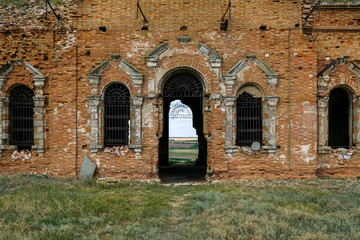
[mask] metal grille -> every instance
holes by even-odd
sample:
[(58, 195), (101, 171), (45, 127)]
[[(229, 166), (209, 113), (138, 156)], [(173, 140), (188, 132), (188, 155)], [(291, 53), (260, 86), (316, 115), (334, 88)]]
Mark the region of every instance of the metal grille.
[(252, 142), (257, 142), (262, 143), (262, 102), (261, 98), (254, 98), (250, 93), (244, 92), (238, 97), (237, 102), (237, 145), (242, 146), (251, 146)]
[(165, 83), (164, 88), (164, 97), (202, 97), (203, 92), (203, 88), (200, 82), (196, 77), (191, 74), (187, 73), (180, 73), (173, 76)]
[(13, 89), (10, 94), (9, 110), (10, 116), (10, 137), (9, 141), (10, 145), (16, 145), (20, 149), (30, 149), (34, 142), (33, 119), (33, 110), (34, 106), (33, 99), (34, 94), (30, 89), (25, 86), (18, 86)]
[(108, 87), (105, 92), (104, 111), (104, 146), (115, 146), (126, 145), (128, 144), (129, 132), (130, 106), (130, 93), (128, 89), (122, 84), (113, 84)]

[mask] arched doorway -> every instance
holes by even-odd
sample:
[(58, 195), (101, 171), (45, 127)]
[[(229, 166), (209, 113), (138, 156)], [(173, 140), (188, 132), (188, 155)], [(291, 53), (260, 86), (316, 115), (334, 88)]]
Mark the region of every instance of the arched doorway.
[[(179, 175), (188, 174), (192, 171), (189, 181), (198, 180), (205, 180), (207, 149), (207, 142), (204, 135), (203, 126), (203, 107), (204, 87), (200, 79), (194, 74), (188, 71), (179, 70), (169, 76), (165, 82), (162, 89), (163, 103), (163, 132), (159, 144), (159, 164), (160, 170), (159, 174), (162, 182), (166, 171), (166, 174)], [(198, 142), (198, 155), (193, 168), (187, 167), (183, 169), (181, 168), (185, 166), (172, 166), (169, 163), (169, 119), (170, 103), (176, 100), (179, 100), (191, 109), (193, 116), (193, 127), (195, 128)]]
[(331, 91), (329, 98), (329, 145), (333, 148), (349, 148), (351, 140), (350, 135), (351, 137), (351, 102), (352, 98), (351, 94), (346, 91), (345, 89), (341, 88), (336, 88)]

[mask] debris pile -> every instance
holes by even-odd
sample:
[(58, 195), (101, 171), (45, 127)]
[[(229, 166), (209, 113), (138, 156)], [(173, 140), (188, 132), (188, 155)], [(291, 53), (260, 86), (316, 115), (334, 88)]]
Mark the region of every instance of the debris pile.
[(19, 160), (23, 161), (31, 159), (31, 152), (28, 150), (20, 150), (22, 151), (15, 150), (11, 155), (11, 157), (12, 161)]
[(124, 155), (128, 152), (129, 148), (128, 146), (115, 146), (113, 147), (106, 147), (104, 150), (104, 152), (113, 153), (111, 154), (118, 155)]

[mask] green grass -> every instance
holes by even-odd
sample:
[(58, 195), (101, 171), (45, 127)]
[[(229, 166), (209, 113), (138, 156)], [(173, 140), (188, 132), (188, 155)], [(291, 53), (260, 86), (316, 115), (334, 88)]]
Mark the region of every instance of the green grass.
[(178, 163), (187, 164), (194, 164), (195, 162), (196, 161), (191, 159), (187, 159), (172, 157), (170, 158), (169, 159), (169, 163), (172, 164), (180, 164)]
[(183, 148), (185, 149), (169, 149), (169, 154), (184, 155), (196, 155), (198, 154), (198, 150), (197, 148), (195, 149), (191, 148), (187, 149)]
[(156, 184), (152, 185), (134, 182), (127, 182), (111, 185), (104, 185), (67, 180), (52, 179), (40, 176), (1, 176), (0, 181), (0, 239), (360, 239), (360, 182), (356, 179), (290, 180), (261, 180), (243, 181), (238, 183), (186, 186), (165, 186)]

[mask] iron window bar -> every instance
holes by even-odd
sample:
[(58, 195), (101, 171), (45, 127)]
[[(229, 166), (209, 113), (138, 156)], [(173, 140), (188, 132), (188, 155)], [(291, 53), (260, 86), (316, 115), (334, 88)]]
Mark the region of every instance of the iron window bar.
[(258, 142), (262, 145), (262, 99), (253, 97), (250, 93), (244, 92), (237, 99), (237, 138), (236, 143), (240, 146), (250, 146), (254, 142)]
[(164, 87), (164, 97), (202, 97), (203, 95), (203, 88), (200, 82), (196, 77), (191, 74), (187, 73), (179, 73), (170, 78), (165, 84)]
[(130, 93), (128, 89), (122, 84), (117, 83), (111, 85), (107, 88), (105, 92), (104, 107), (104, 145), (110, 147), (115, 146), (128, 145), (129, 133), (130, 107)]
[(14, 88), (11, 92), (9, 100), (9, 112), (10, 116), (9, 137), (10, 137), (9, 142), (10, 145), (16, 145), (20, 149), (31, 149), (31, 147), (34, 143), (33, 117), (33, 107), (34, 109), (33, 96), (34, 96), (33, 91), (25, 86), (19, 86)]

